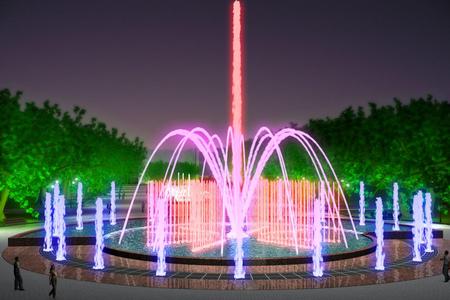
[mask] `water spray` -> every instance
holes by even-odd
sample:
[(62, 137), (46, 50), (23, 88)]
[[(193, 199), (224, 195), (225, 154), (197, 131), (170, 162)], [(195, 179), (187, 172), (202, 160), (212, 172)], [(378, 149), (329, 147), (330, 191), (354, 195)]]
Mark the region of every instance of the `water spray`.
[(43, 251), (48, 252), (49, 252), (53, 251), (52, 242), (52, 206), (51, 195), (50, 193), (46, 193), (45, 204), (45, 224), (44, 222), (45, 234)]
[(113, 180), (111, 183), (111, 190), (110, 195), (111, 193), (110, 204), (110, 224), (112, 225), (116, 225), (116, 203), (115, 205), (116, 200), (115, 183)]
[(59, 182), (57, 179), (55, 183), (53, 186), (53, 225), (52, 223), (53, 229), (53, 236), (59, 237), (59, 233), (58, 231), (60, 226), (59, 225), (59, 218), (57, 215), (59, 211), (58, 207), (60, 192)]
[(364, 183), (362, 180), (360, 183), (360, 189), (359, 196), (360, 194), (359, 205), (359, 225), (361, 226), (365, 226), (365, 204), (364, 187)]
[(104, 269), (103, 250), (104, 246), (103, 229), (103, 206), (102, 199), (97, 197), (96, 202), (95, 227), (96, 237), (94, 263), (93, 269)]
[(58, 234), (59, 232), (58, 241), (58, 247), (56, 256), (56, 260), (58, 261), (62, 261), (66, 260), (65, 255), (66, 255), (66, 251), (65, 232), (66, 228), (64, 216), (65, 216), (65, 199), (64, 195), (60, 195), (59, 197), (57, 211), (58, 211), (57, 215), (58, 223)]
[(385, 255), (383, 252), (384, 240), (384, 236), (383, 229), (384, 231), (383, 210), (383, 205), (381, 197), (377, 197), (376, 200), (376, 236), (377, 240), (376, 257), (376, 264), (375, 269), (378, 270), (383, 270), (385, 269), (384, 264)]
[(80, 182), (78, 182), (77, 191), (77, 215), (76, 217), (77, 221), (77, 225), (76, 229), (79, 230), (83, 230), (82, 210), (82, 199), (83, 195), (82, 188), (82, 183)]
[(426, 225), (426, 229), (425, 233), (426, 241), (426, 248), (425, 252), (431, 253), (435, 251), (432, 248), (432, 237), (433, 239), (432, 232), (432, 225), (433, 225), (431, 208), (432, 204), (432, 200), (431, 195), (430, 193), (426, 193), (425, 196), (425, 205)]
[(413, 209), (414, 227), (412, 228), (413, 236), (414, 250), (414, 254), (413, 261), (418, 262), (422, 262), (420, 250), (420, 246), (422, 238), (422, 233), (421, 228), (423, 225), (422, 215), (423, 215), (422, 201), (423, 201), (422, 197), (417, 194), (414, 196), (413, 203)]
[(394, 183), (393, 188), (393, 214), (394, 224), (393, 229), (394, 231), (398, 231), (400, 230), (399, 225), (399, 208), (398, 189), (398, 184), (396, 183)]
[(322, 253), (322, 234), (321, 211), (321, 207), (322, 207), (320, 199), (315, 199), (314, 204), (314, 230), (313, 253), (313, 258), (312, 256), (313, 264), (313, 275), (316, 277), (323, 277), (323, 268), (322, 264), (323, 260)]

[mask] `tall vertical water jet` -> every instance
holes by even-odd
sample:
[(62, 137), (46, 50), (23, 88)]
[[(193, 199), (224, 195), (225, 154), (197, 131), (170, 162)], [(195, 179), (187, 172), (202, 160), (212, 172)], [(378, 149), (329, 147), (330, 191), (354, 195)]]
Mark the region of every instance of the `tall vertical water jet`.
[(422, 261), (420, 251), (420, 246), (422, 238), (421, 226), (423, 225), (423, 220), (421, 219), (422, 211), (423, 211), (422, 206), (422, 201), (421, 197), (417, 194), (415, 196), (414, 194), (413, 205), (413, 210), (414, 226), (412, 230), (413, 231), (414, 253), (413, 261), (417, 262), (421, 262)]
[(242, 248), (244, 235), (243, 230), (243, 225), (244, 221), (243, 210), (244, 204), (242, 203), (241, 186), (243, 172), (242, 171), (243, 164), (242, 157), (242, 144), (243, 140), (242, 131), (242, 102), (243, 98), (242, 87), (242, 56), (241, 35), (242, 31), (241, 16), (241, 5), (240, 1), (233, 1), (232, 38), (232, 126), (234, 134), (234, 138), (232, 141), (232, 173), (234, 209), (237, 220), (233, 225), (232, 232), (236, 239), (235, 267), (234, 276), (235, 279), (241, 279), (245, 278), (245, 272), (243, 266), (243, 262), (244, 252)]
[(116, 225), (116, 203), (115, 205), (116, 199), (115, 183), (113, 180), (111, 183), (111, 189), (110, 196), (111, 194), (110, 201), (110, 224), (112, 225)]
[(52, 205), (51, 194), (47, 192), (46, 194), (45, 203), (45, 224), (44, 222), (45, 234), (43, 251), (48, 252), (53, 251), (52, 242)]
[(313, 257), (312, 256), (313, 264), (313, 275), (316, 277), (323, 277), (323, 268), (322, 264), (323, 260), (322, 253), (322, 236), (321, 207), (322, 207), (320, 199), (315, 199), (314, 204), (314, 223)]
[(62, 261), (66, 260), (65, 256), (66, 254), (66, 250), (65, 233), (66, 227), (64, 218), (65, 214), (65, 199), (64, 195), (60, 195), (59, 197), (57, 211), (58, 211), (57, 215), (58, 223), (58, 234), (59, 232), (58, 241), (58, 247), (56, 256), (56, 260), (58, 261)]
[[(280, 145), (284, 140), (293, 138), (302, 146), (309, 156), (319, 179), (324, 181), (327, 189), (327, 215), (329, 223), (333, 222), (333, 243), (342, 241), (347, 248), (347, 240), (340, 216), (340, 203), (345, 204), (354, 234), (358, 237), (348, 204), (339, 180), (326, 154), (317, 142), (305, 132), (291, 128), (285, 128), (274, 133), (268, 127), (261, 127), (254, 137), (249, 151), (244, 151), (244, 139), (242, 131), (242, 83), (241, 30), (242, 14), (240, 1), (233, 1), (232, 28), (233, 45), (232, 62), (232, 126), (228, 127), (226, 140), (222, 140), (215, 134), (211, 135), (205, 128), (198, 127), (188, 130), (181, 128), (172, 131), (162, 138), (151, 154), (140, 176), (128, 209), (119, 239), (119, 245), (124, 236), (133, 205), (146, 172), (154, 156), (168, 140), (177, 139), (178, 143), (170, 159), (159, 193), (154, 195), (154, 207), (158, 207), (163, 200), (173, 181), (173, 175), (181, 153), (187, 142), (192, 142), (204, 158), (203, 171), (207, 165), (217, 185), (222, 211), (220, 235), (217, 239), (223, 247), (225, 236), (236, 239), (235, 264), (235, 278), (243, 278), (244, 274), (243, 268), (244, 252), (242, 248), (242, 239), (247, 236), (251, 205), (255, 200), (264, 167), (274, 154), (278, 157), (283, 179), (285, 200), (283, 206), (284, 237), (279, 236), (283, 245), (290, 245), (298, 252), (299, 248), (306, 244), (311, 247), (313, 230), (309, 216), (301, 226), (299, 218), (303, 213), (296, 208), (292, 188), (293, 182), (289, 179)], [(154, 252), (158, 253), (158, 263), (157, 274), (165, 273), (164, 246), (173, 243), (173, 233), (165, 230), (173, 228), (173, 203), (171, 199), (168, 209), (157, 209), (149, 215), (153, 229), (149, 237)], [(195, 222), (191, 227), (194, 232), (201, 236), (201, 243), (206, 242), (204, 233)], [(308, 198), (308, 212), (312, 201), (316, 196)], [(168, 214), (167, 221), (159, 221), (163, 215)], [(219, 217), (215, 217), (212, 224), (218, 224)], [(192, 214), (196, 217), (197, 213), (193, 209)], [(212, 241), (216, 237), (207, 237)], [(192, 212), (187, 212), (188, 218)]]
[(77, 216), (76, 214), (77, 225), (76, 229), (78, 230), (82, 230), (83, 229), (82, 210), (82, 196), (83, 198), (82, 189), (82, 183), (80, 182), (78, 182), (77, 189)]
[(365, 204), (364, 187), (364, 183), (362, 180), (360, 183), (360, 189), (359, 196), (360, 194), (359, 205), (359, 224), (360, 226), (364, 226), (365, 224)]
[(420, 221), (418, 223), (420, 234), (420, 242), (421, 244), (425, 244), (424, 225), (424, 202), (423, 193), (422, 191), (418, 191), (417, 195), (419, 200), (420, 205), (419, 216)]
[(94, 260), (94, 264), (93, 269), (104, 269), (103, 250), (104, 246), (103, 229), (103, 206), (102, 199), (97, 197), (96, 202), (95, 227), (96, 235), (95, 253)]
[(376, 258), (376, 264), (375, 269), (378, 270), (384, 270), (384, 262), (385, 254), (383, 253), (384, 239), (384, 234), (383, 230), (384, 226), (383, 215), (383, 207), (382, 200), (379, 196), (376, 199), (376, 235), (377, 239)]
[(393, 186), (393, 214), (394, 224), (393, 229), (394, 231), (398, 231), (400, 230), (399, 225), (399, 218), (398, 220), (399, 214), (399, 210), (398, 191), (398, 184), (395, 182)]
[(426, 230), (425, 234), (426, 240), (426, 249), (425, 251), (429, 253), (434, 252), (432, 248), (432, 237), (433, 239), (432, 232), (432, 224), (433, 226), (432, 218), (432, 214), (431, 210), (432, 202), (431, 194), (426, 192), (425, 197), (425, 205), (426, 225)]
[(167, 204), (166, 195), (162, 199), (158, 199), (157, 203), (158, 217), (156, 228), (156, 232), (155, 236), (156, 238), (155, 242), (154, 247), (156, 247), (157, 253), (157, 265), (156, 276), (166, 276), (165, 248), (166, 230), (167, 225), (166, 223), (167, 207), (166, 202)]
[(59, 225), (59, 218), (57, 215), (59, 211), (58, 209), (58, 205), (60, 193), (59, 181), (57, 180), (56, 180), (53, 186), (53, 225), (52, 223), (53, 229), (53, 236), (59, 236), (59, 234), (58, 230), (60, 226)]

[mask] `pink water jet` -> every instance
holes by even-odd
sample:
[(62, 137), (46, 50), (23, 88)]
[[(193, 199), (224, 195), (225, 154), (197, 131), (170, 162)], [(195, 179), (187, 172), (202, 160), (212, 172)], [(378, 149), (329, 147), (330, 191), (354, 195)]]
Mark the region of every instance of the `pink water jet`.
[[(171, 156), (163, 181), (149, 184), (147, 190), (147, 245), (157, 253), (157, 276), (165, 276), (165, 246), (171, 243), (191, 243), (193, 251), (199, 251), (206, 248), (220, 245), (222, 255), (225, 239), (236, 239), (236, 245), (234, 278), (239, 279), (245, 278), (244, 262), (243, 239), (254, 233), (261, 240), (278, 244), (292, 246), (298, 252), (300, 247), (313, 247), (313, 224), (312, 215), (313, 201), (308, 200), (318, 191), (322, 190), (327, 209), (327, 217), (323, 207), (323, 218), (328, 220), (327, 226), (328, 240), (342, 241), (348, 246), (340, 215), (340, 201), (344, 203), (356, 238), (358, 238), (346, 199), (337, 176), (326, 154), (316, 141), (307, 133), (291, 128), (285, 128), (275, 133), (266, 127), (260, 128), (254, 137), (247, 157), (245, 157), (244, 138), (242, 130), (242, 108), (243, 104), (242, 87), (242, 3), (234, 0), (232, 8), (232, 125), (228, 128), (225, 141), (201, 127), (196, 127), (190, 130), (180, 129), (169, 132), (157, 145), (151, 154), (140, 177), (131, 201), (118, 242), (122, 241), (136, 196), (150, 163), (161, 147), (170, 140), (177, 139), (178, 143)], [(298, 187), (308, 185), (289, 180), (283, 156), (280, 149), (280, 144), (287, 139), (294, 139), (304, 148), (316, 172), (319, 182), (323, 182), (323, 188), (317, 188), (313, 185), (306, 195), (306, 190), (301, 194), (307, 203), (299, 203), (294, 201), (299, 194)], [(272, 155), (276, 155), (279, 161), (282, 173), (279, 183), (270, 191), (281, 194), (283, 221), (276, 224), (286, 236), (276, 238), (264, 233), (266, 229), (276, 222), (275, 213), (267, 213), (273, 206), (266, 206), (256, 218), (248, 214), (255, 197), (260, 194), (264, 200), (264, 188), (270, 185), (260, 178), (267, 161)], [(189, 186), (195, 186), (184, 207), (171, 191), (175, 188), (185, 188), (172, 178), (181, 153), (188, 142), (192, 143), (202, 155), (204, 160), (203, 171), (208, 167), (215, 181), (213, 184), (202, 177), (199, 181), (189, 182)], [(258, 202), (257, 210), (266, 204)], [(173, 224), (184, 224), (177, 227)]]

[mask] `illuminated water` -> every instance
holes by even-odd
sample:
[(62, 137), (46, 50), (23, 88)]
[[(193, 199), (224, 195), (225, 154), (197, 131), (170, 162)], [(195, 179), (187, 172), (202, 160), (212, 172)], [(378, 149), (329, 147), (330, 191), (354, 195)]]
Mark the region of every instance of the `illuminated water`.
[[(266, 258), (283, 257), (306, 256), (312, 256), (314, 249), (299, 249), (298, 255), (294, 248), (273, 245), (257, 241), (254, 237), (243, 239), (242, 249), (245, 253), (245, 258)], [(105, 246), (111, 248), (142, 254), (157, 254), (146, 246), (146, 229), (142, 228), (137, 228), (129, 229), (119, 245), (118, 240), (120, 235), (120, 231), (113, 232), (109, 234), (105, 235)], [(352, 251), (370, 246), (372, 242), (368, 237), (360, 236), (357, 241), (352, 233), (347, 233), (348, 248), (346, 248), (344, 243), (322, 243), (322, 254), (334, 254), (343, 252)], [(198, 252), (193, 253), (188, 245), (169, 245), (165, 247), (165, 256), (188, 256), (208, 258), (216, 258), (221, 257), (221, 249), (219, 244), (215, 247)], [(228, 258), (233, 259), (236, 251), (236, 239), (228, 240), (224, 245), (224, 258)]]

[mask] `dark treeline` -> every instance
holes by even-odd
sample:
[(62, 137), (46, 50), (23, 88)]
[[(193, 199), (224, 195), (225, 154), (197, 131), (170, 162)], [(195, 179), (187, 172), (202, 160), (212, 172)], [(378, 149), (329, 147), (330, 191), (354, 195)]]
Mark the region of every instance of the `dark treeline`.
[(72, 112), (63, 112), (58, 106), (47, 101), (41, 107), (32, 102), (21, 102), (21, 93), (12, 94), (9, 90), (0, 90), (0, 221), (4, 220), (4, 208), (7, 200), (13, 200), (28, 213), (35, 217), (39, 216), (36, 208), (40, 206), (39, 199), (55, 180), (60, 180), (63, 194), (75, 190), (75, 186), (72, 182), (77, 177), (83, 184), (86, 197), (105, 193), (113, 180), (118, 184), (134, 182), (142, 167), (146, 154), (146, 150), (141, 140), (137, 139), (131, 140), (114, 128), (108, 129), (106, 125), (93, 118), (89, 121), (83, 120), (87, 111), (76, 106)]
[[(392, 199), (392, 184), (398, 181), (400, 188), (401, 209), (404, 214), (408, 214), (412, 195), (419, 189), (431, 192), (440, 205), (436, 208), (447, 216), (450, 198), (450, 104), (446, 101), (439, 101), (429, 95), (427, 98), (411, 99), (407, 105), (395, 98), (393, 105), (379, 106), (370, 102), (368, 109), (348, 107), (338, 117), (312, 120), (301, 129), (311, 134), (325, 150), (340, 178), (344, 179), (344, 185), (349, 195), (357, 195), (359, 191), (359, 180), (365, 181), (368, 197), (382, 196), (386, 199)], [(294, 141), (285, 141), (282, 146), (290, 178), (315, 178), (311, 164), (304, 151)], [(264, 176), (271, 178), (281, 175), (277, 160), (273, 157), (264, 172)], [(289, 127), (298, 127), (294, 122)], [(387, 208), (392, 202), (386, 201)]]

